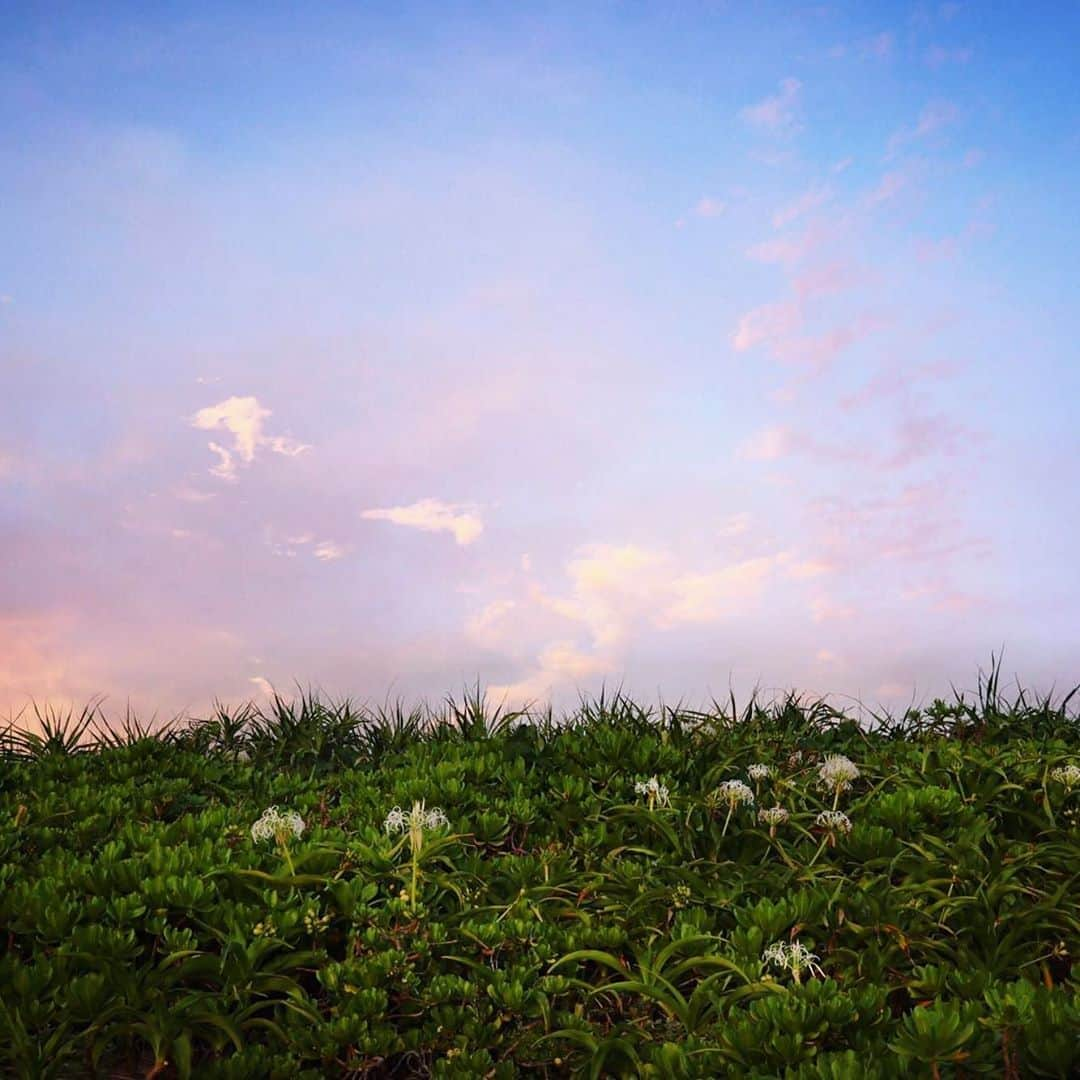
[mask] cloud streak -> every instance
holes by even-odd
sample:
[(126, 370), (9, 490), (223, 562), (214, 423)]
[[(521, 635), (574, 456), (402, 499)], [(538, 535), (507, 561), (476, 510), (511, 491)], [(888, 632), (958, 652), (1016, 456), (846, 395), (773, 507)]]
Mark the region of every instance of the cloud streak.
[(408, 505), (363, 510), (361, 517), (367, 520), (386, 521), (402, 526), (430, 532), (449, 532), (460, 546), (466, 546), (476, 541), (482, 533), (484, 527), (477, 507), (470, 505), (448, 504), (433, 498), (425, 498)]

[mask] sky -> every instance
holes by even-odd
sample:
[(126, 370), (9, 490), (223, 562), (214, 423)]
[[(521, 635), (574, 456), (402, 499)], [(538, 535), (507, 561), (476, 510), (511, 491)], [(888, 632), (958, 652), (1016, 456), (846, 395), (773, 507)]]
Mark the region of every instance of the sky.
[(1061, 695), (1080, 681), (1080, 503), (1080, 304), (1080, 78), (1074, 61), (1080, 8), (1060, 3), (687, 3), (455, 4), (15, 3), (0, 30), (0, 713), (100, 700), (106, 715), (177, 716), (311, 686), (335, 700), (437, 702), (478, 684), (492, 705), (570, 708), (601, 690), (686, 708), (792, 690), (853, 710), (904, 707), (968, 691), (1002, 648), (1002, 685)]

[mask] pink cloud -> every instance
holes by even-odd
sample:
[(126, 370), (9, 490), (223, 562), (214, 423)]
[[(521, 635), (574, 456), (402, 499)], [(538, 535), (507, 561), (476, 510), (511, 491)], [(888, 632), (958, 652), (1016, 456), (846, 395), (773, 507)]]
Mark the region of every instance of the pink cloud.
[(827, 187), (817, 187), (807, 191), (788, 204), (774, 212), (772, 220), (774, 228), (781, 228), (812, 210), (822, 205), (831, 198), (833, 192)]
[(891, 56), (895, 42), (894, 35), (890, 32), (882, 32), (860, 43), (860, 52), (862, 56), (882, 59)]
[(956, 259), (959, 253), (959, 242), (955, 236), (946, 236), (939, 239), (925, 238), (920, 238), (915, 241), (915, 248), (916, 256), (921, 263), (930, 263), (942, 261), (952, 261)]
[(796, 113), (800, 98), (801, 84), (797, 79), (788, 77), (781, 81), (779, 92), (741, 110), (740, 115), (742, 119), (757, 130), (774, 135), (786, 134), (797, 130)]
[(784, 362), (805, 367), (818, 374), (824, 372), (840, 353), (869, 336), (884, 325), (880, 318), (867, 314), (861, 314), (845, 325), (839, 326), (815, 337), (787, 338), (777, 344), (774, 349), (775, 356)]
[(957, 107), (949, 101), (937, 100), (927, 104), (921, 112), (917, 121), (912, 128), (904, 128), (894, 133), (887, 142), (887, 157), (892, 157), (906, 144), (938, 133), (955, 122), (959, 114)]
[(745, 351), (758, 344), (774, 340), (788, 333), (801, 320), (798, 305), (790, 302), (762, 306), (744, 314), (741, 318), (732, 340), (732, 347), (739, 352)]
[(841, 397), (838, 407), (847, 412), (870, 403), (902, 395), (907, 396), (915, 384), (933, 381), (956, 374), (960, 369), (959, 365), (950, 361), (931, 362), (908, 369), (895, 368), (883, 371), (872, 379), (859, 390)]
[(924, 54), (924, 59), (927, 65), (933, 69), (937, 69), (949, 63), (962, 65), (969, 62), (973, 54), (973, 50), (969, 47), (949, 49), (936, 44), (928, 47)]
[(903, 468), (918, 460), (929, 457), (957, 457), (966, 446), (981, 443), (985, 437), (967, 426), (940, 415), (910, 415), (901, 419), (896, 433), (897, 445), (895, 450), (881, 459), (879, 468), (889, 470)]
[(801, 304), (812, 297), (839, 293), (859, 284), (865, 283), (868, 277), (866, 271), (853, 265), (838, 261), (834, 261), (807, 270), (793, 281), (793, 286)]
[(877, 187), (867, 196), (866, 201), (873, 206), (879, 205), (892, 199), (907, 185), (907, 178), (905, 174), (899, 171), (892, 171), (883, 175)]
[(818, 623), (831, 620), (845, 620), (856, 616), (856, 610), (853, 606), (837, 601), (824, 593), (820, 593), (811, 598), (810, 605), (813, 622)]

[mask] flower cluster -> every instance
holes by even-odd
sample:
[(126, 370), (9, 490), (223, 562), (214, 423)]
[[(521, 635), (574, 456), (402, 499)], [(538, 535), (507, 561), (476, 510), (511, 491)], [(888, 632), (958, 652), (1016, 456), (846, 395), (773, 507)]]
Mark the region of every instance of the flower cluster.
[(819, 769), (819, 782), (820, 786), (836, 793), (848, 790), (851, 786), (851, 782), (860, 776), (859, 770), (855, 764), (844, 755), (838, 755), (828, 754)]
[(732, 806), (741, 803), (754, 804), (754, 795), (751, 789), (743, 782), (738, 780), (729, 780), (720, 784), (716, 790), (716, 797)]
[(820, 958), (798, 942), (787, 943), (779, 941), (766, 948), (763, 953), (762, 958), (765, 963), (791, 971), (798, 983), (802, 969), (824, 976), (824, 972), (816, 962)]
[(771, 827), (786, 823), (790, 817), (789, 811), (783, 807), (778, 805), (770, 808), (762, 808), (758, 813), (758, 820), (763, 823), (767, 824)]
[(449, 825), (449, 820), (441, 808), (426, 809), (423, 802), (414, 802), (412, 810), (405, 812), (398, 806), (393, 807), (385, 819), (384, 828), (389, 835), (395, 832), (409, 832), (415, 830), (432, 830), (441, 826)]
[(273, 936), (276, 932), (276, 927), (271, 917), (267, 917), (266, 919), (255, 924), (252, 931), (254, 937)]
[(1050, 779), (1059, 782), (1069, 788), (1080, 783), (1080, 766), (1073, 764), (1067, 765), (1053, 769), (1050, 773)]
[(755, 782), (766, 779), (770, 776), (772, 771), (769, 765), (761, 763), (750, 764), (747, 770), (749, 778)]
[(848, 833), (852, 830), (852, 824), (847, 815), (841, 811), (823, 811), (817, 815), (815, 822), (818, 826), (833, 831)]
[(251, 827), (251, 834), (254, 841), (258, 842), (268, 839), (275, 839), (280, 843), (286, 840), (291, 836), (299, 837), (306, 826), (296, 811), (281, 811), (275, 806), (270, 806)]
[(317, 910), (313, 907), (309, 907), (305, 913), (304, 918), (304, 925), (307, 932), (313, 936), (325, 930), (329, 925), (332, 918), (328, 915), (319, 915)]
[(669, 789), (660, 783), (655, 775), (647, 781), (639, 781), (635, 783), (635, 794), (644, 795), (648, 798), (651, 806), (657, 804), (665, 807), (669, 801)]

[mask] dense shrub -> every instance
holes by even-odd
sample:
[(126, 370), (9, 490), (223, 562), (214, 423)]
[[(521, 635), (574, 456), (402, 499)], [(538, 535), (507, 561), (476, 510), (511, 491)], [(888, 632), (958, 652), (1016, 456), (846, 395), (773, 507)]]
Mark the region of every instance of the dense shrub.
[(110, 731), (94, 706), (79, 716), (38, 715), (34, 737), (13, 725), (0, 746), (0, 1069), (17, 1077), (601, 1076), (834, 1078), (947, 1076), (1066, 1077), (1080, 1074), (1080, 832), (1080, 726), (1062, 705), (999, 702), (994, 675), (974, 707), (960, 698), (864, 727), (820, 702), (697, 711), (667, 708), (655, 715), (616, 695), (566, 717), (487, 713), (480, 695), (437, 716), (425, 711), (364, 713), (308, 695), (151, 732), (130, 718)]

